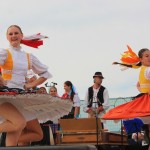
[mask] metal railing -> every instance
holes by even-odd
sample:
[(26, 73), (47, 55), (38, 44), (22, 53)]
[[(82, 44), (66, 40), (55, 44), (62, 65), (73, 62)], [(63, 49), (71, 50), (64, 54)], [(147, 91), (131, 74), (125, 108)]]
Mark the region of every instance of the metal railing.
[[(133, 97), (120, 97), (116, 98), (110, 98), (109, 100), (110, 104), (110, 108), (108, 109), (111, 109), (117, 106), (125, 103), (130, 101), (132, 98)], [(108, 120), (106, 121), (107, 127), (110, 131), (120, 131), (121, 129), (121, 121), (117, 120), (119, 121), (115, 122), (112, 120)], [(87, 116), (87, 112), (86, 114), (83, 110), (84, 104), (84, 100), (81, 100), (81, 105), (80, 114), (80, 118), (86, 118)]]

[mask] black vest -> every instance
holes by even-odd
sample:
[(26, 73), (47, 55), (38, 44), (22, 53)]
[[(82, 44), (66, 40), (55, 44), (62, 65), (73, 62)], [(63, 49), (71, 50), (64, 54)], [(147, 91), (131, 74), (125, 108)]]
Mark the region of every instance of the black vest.
[[(97, 94), (97, 98), (98, 106), (102, 106), (102, 103), (104, 103), (103, 93), (105, 89), (105, 87), (101, 86)], [(86, 107), (92, 107), (93, 99), (93, 86), (92, 86), (88, 88), (88, 106)]]

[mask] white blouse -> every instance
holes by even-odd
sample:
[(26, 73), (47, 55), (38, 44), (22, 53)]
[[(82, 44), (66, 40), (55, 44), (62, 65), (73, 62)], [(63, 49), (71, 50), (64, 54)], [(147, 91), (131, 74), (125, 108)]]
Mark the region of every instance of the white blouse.
[(78, 95), (79, 94), (75, 94), (73, 98), (73, 106), (76, 107), (80, 107), (80, 99)]
[[(18, 88), (23, 89), (25, 82), (25, 78), (27, 75), (28, 68), (28, 64), (27, 55), (25, 51), (23, 51), (21, 47), (17, 48), (11, 47), (11, 46), (8, 48), (12, 55), (13, 62), (12, 79), (7, 81), (7, 86), (11, 88)], [(31, 68), (36, 75), (37, 73), (40, 77), (49, 78), (53, 76), (48, 72), (48, 67), (40, 62), (33, 54), (30, 54), (30, 62)], [(8, 53), (7, 53), (6, 49), (0, 49), (0, 65), (3, 65), (5, 62), (7, 58)]]
[(146, 67), (144, 74), (145, 78), (149, 80), (150, 80), (150, 67)]

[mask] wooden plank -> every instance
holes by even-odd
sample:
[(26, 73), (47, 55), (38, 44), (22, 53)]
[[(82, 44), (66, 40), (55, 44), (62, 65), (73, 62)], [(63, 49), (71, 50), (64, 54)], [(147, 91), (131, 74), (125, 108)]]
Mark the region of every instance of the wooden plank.
[[(76, 131), (71, 132), (67, 131), (65, 132), (60, 132), (60, 134), (96, 134), (96, 132), (94, 131), (82, 132), (84, 131), (74, 132)], [(98, 133), (100, 134), (102, 132), (99, 131)]]
[[(74, 134), (70, 135), (63, 135), (61, 142), (64, 143), (87, 143), (96, 142), (97, 141), (97, 137), (96, 134), (86, 134), (88, 135), (80, 134), (81, 135), (77, 134)], [(99, 135), (98, 137), (98, 141), (101, 142), (102, 140), (101, 136)]]
[[(74, 133), (96, 133), (96, 132), (95, 128), (94, 130), (69, 130), (61, 131), (63, 130), (57, 131), (55, 132), (61, 134)], [(100, 130), (99, 128), (99, 132), (107, 132), (109, 130), (107, 129), (102, 129)]]
[(128, 138), (127, 135), (122, 135), (117, 133), (107, 132), (103, 132), (102, 134), (103, 138), (103, 142), (106, 142), (110, 143), (108, 142), (112, 143), (111, 142), (115, 143), (115, 142), (117, 143), (120, 142), (118, 143), (123, 142), (127, 143), (128, 142)]
[[(73, 131), (75, 132), (80, 131), (84, 131), (88, 130), (87, 131), (91, 130), (96, 131), (96, 119), (94, 118), (80, 118), (78, 119), (60, 119), (60, 126), (63, 132), (67, 132), (69, 131), (73, 132)], [(101, 121), (99, 117), (98, 120), (98, 127), (100, 131), (102, 128)]]
[[(67, 143), (65, 144), (74, 143), (96, 143), (97, 141), (97, 136), (96, 132), (94, 133), (71, 133), (63, 134), (65, 133), (59, 134), (60, 141), (59, 144), (62, 143)], [(102, 143), (123, 143), (127, 144), (128, 140), (128, 137), (125, 135), (123, 135), (123, 140), (122, 142), (122, 138), (121, 134), (119, 134), (108, 132), (103, 132), (98, 134), (98, 141)]]

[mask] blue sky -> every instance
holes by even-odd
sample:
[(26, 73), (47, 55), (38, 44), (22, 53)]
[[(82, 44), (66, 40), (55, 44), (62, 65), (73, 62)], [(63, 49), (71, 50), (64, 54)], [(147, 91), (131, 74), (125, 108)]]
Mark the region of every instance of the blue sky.
[(45, 64), (49, 67), (49, 71), (53, 74), (53, 78), (49, 79), (49, 83), (52, 81), (57, 82), (58, 93), (62, 96), (63, 90), (63, 85), (64, 81), (69, 80), (73, 82), (77, 89), (81, 99), (84, 99), (87, 88), (92, 85), (93, 81), (92, 77), (96, 71), (101, 71), (105, 78), (103, 81), (103, 85), (108, 89), (110, 97), (124, 97), (137, 95), (138, 93), (135, 85), (138, 79), (139, 70), (135, 70), (129, 69), (125, 71), (120, 70), (119, 66), (113, 66), (112, 61), (119, 61), (121, 54), (127, 49), (125, 45), (129, 44), (136, 53), (142, 48), (150, 48), (150, 42), (149, 38), (150, 32), (149, 28), (150, 26), (150, 0), (112, 0), (114, 1), (106, 0), (45, 0), (41, 1), (33, 0), (28, 1), (26, 0), (2, 0), (0, 7), (1, 12), (0, 17), (0, 47), (5, 48), (9, 47), (5, 36), (7, 28), (11, 25), (16, 24), (22, 28), (24, 35), (28, 35), (40, 32), (50, 37), (44, 41), (44, 45), (38, 49), (34, 49), (23, 46), (24, 49), (34, 54)]

